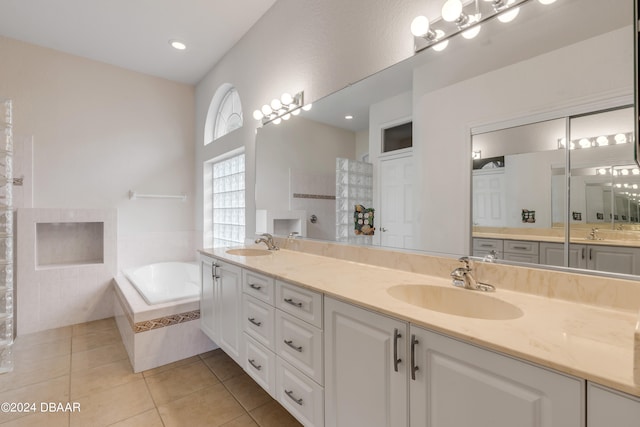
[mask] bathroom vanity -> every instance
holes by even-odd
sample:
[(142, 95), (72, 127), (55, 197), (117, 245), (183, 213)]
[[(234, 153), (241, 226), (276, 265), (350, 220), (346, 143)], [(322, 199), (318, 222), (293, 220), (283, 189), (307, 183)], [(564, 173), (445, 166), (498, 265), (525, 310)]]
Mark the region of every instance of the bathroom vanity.
[[(447, 273), (458, 266), (455, 259), (297, 240), (280, 243), (295, 250), (259, 251), (246, 256), (230, 254), (223, 249), (201, 250), (200, 259), (203, 290), (201, 305), (202, 329), (272, 396), (306, 426), (448, 426), (452, 425), (531, 426), (636, 426), (640, 417), (640, 383), (634, 335), (640, 297), (627, 281), (587, 276), (578, 281), (575, 274), (496, 265), (476, 266), (479, 279), (497, 286), (496, 293), (487, 294), (452, 287)], [(604, 288), (616, 294), (619, 300), (602, 300)]]

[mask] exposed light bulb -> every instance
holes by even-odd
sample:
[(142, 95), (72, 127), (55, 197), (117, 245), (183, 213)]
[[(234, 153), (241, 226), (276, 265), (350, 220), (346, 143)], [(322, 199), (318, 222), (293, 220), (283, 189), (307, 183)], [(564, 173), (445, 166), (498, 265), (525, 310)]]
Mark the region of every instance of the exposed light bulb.
[[(517, 7), (510, 10), (499, 15), (498, 18), (499, 21), (504, 23), (508, 23), (512, 21), (518, 16), (520, 9), (521, 8)], [(513, 1), (508, 2), (513, 4)]]
[(579, 142), (580, 147), (583, 148), (587, 148), (591, 146), (591, 142), (590, 140), (586, 138), (582, 138)]
[(345, 115), (345, 119), (348, 120), (352, 120), (353, 118), (353, 116), (351, 115)]
[(627, 175), (629, 174), (629, 170), (627, 169), (622, 169), (621, 172), (621, 174), (626, 176)]
[(632, 170), (632, 174), (635, 175), (639, 175), (640, 173), (640, 169), (638, 168), (633, 168)]
[(288, 113), (282, 116), (283, 121), (284, 120), (289, 120), (291, 117), (291, 115), (292, 114)]
[(598, 146), (604, 146), (609, 145), (609, 139), (605, 136), (599, 136), (598, 138), (597, 136), (596, 142)]
[(293, 98), (291, 95), (291, 94), (285, 92), (285, 93), (282, 94), (280, 100), (283, 105), (289, 105), (293, 103)]
[(310, 103), (302, 107), (303, 110), (306, 111), (307, 111), (311, 110), (312, 106), (312, 104)]
[(559, 139), (559, 148), (566, 148), (566, 138), (563, 137)]
[(282, 104), (279, 99), (275, 98), (270, 103), (271, 108), (275, 111), (279, 110), (282, 108)]
[(605, 168), (601, 168), (597, 170), (597, 173), (600, 175), (605, 175), (607, 174), (607, 170)]
[[(449, 40), (444, 40), (432, 46), (433, 50), (438, 51), (443, 51), (448, 46), (449, 42)], [(435, 30), (436, 36), (436, 40), (438, 40), (442, 39), (445, 35), (444, 31), (437, 29), (439, 30)]]
[(442, 14), (442, 19), (448, 22), (455, 22), (459, 18), (462, 13), (463, 7), (461, 0), (447, 0), (442, 7), (441, 16)]
[(481, 25), (477, 25), (467, 30), (462, 32), (461, 35), (466, 39), (472, 39), (476, 37), (479, 33), (481, 29)]
[(614, 138), (616, 142), (616, 144), (623, 144), (627, 142), (627, 138), (625, 134), (619, 133), (620, 134), (616, 134)]
[(414, 36), (418, 37), (422, 37), (429, 33), (430, 25), (428, 18), (424, 16), (418, 16), (414, 18), (411, 24), (411, 32)]
[(273, 111), (271, 107), (267, 104), (266, 104), (262, 106), (261, 110), (264, 115), (265, 116), (269, 116)]
[(554, 3), (557, 0), (538, 0), (540, 4), (547, 5)]
[(294, 110), (290, 113), (294, 116), (296, 116), (300, 114), (300, 109), (296, 109)]
[(256, 120), (261, 120), (264, 116), (264, 114), (259, 110), (255, 110), (253, 113), (253, 118)]
[(273, 119), (273, 123), (277, 125), (281, 123), (282, 121), (283, 120), (280, 117), (276, 118), (274, 121)]

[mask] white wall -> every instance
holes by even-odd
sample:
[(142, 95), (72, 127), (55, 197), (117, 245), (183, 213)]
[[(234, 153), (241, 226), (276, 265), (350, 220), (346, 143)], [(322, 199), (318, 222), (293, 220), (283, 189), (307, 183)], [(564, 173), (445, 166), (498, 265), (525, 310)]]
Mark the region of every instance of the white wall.
[[(429, 69), (415, 70), (414, 75), (414, 151), (417, 163), (417, 185), (421, 186), (419, 193), (430, 195), (417, 201), (418, 222), (422, 224), (419, 234), (425, 250), (457, 254), (470, 253), (470, 193), (471, 153), (470, 134), (473, 127), (539, 114), (544, 111), (556, 110), (633, 93), (633, 57), (630, 44), (629, 27), (588, 40), (440, 89), (428, 92), (420, 91), (420, 87), (429, 87)], [(609, 49), (610, 45), (625, 46), (625, 49)]]
[[(118, 208), (119, 263), (121, 267), (172, 258), (194, 258), (194, 177), (192, 172), (194, 156), (194, 87), (176, 83), (25, 43), (0, 37), (0, 96), (14, 99), (14, 133), (33, 137), (33, 178), (25, 176), (25, 185), (32, 187), (34, 208)], [(187, 194), (187, 202), (142, 200), (129, 201), (128, 190), (137, 190), (144, 193)]]
[[(314, 101), (412, 55), (413, 51), (413, 39), (409, 31), (410, 24), (415, 15), (428, 13), (437, 6), (435, 1), (431, 7), (422, 0), (329, 0), (317, 1), (279, 0), (250, 31), (209, 73), (196, 87), (196, 169), (197, 195), (202, 193), (202, 163), (234, 148), (242, 147), (246, 148), (247, 176), (247, 238), (252, 237), (255, 220), (253, 193), (255, 160), (255, 129), (258, 123), (251, 118), (252, 111), (284, 92), (305, 91), (306, 102)], [(205, 120), (210, 102), (217, 88), (226, 82), (235, 85), (242, 99), (245, 124), (243, 128), (208, 146), (203, 146)], [(198, 200), (196, 226), (202, 227), (202, 201)]]

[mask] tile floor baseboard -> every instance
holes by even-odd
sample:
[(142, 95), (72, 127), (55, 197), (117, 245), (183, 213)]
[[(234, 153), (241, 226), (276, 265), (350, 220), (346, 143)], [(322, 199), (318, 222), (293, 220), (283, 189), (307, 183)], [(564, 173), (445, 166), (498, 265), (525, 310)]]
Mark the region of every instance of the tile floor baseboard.
[[(187, 426), (256, 427), (284, 427), (301, 425), (244, 372), (241, 367), (219, 349), (153, 369), (134, 374), (113, 318), (100, 320), (17, 337), (14, 347), (14, 371), (0, 375), (0, 401), (12, 404), (15, 412), (0, 412), (0, 423), (3, 427), (16, 426), (80, 427), (95, 426), (176, 427)], [(75, 403), (80, 411), (70, 411)]]

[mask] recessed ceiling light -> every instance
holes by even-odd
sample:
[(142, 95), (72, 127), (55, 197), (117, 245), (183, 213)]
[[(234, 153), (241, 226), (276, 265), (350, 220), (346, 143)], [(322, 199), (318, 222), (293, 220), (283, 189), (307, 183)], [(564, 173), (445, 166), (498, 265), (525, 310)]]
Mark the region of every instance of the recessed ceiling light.
[(184, 50), (186, 49), (186, 45), (183, 43), (179, 41), (175, 40), (170, 40), (169, 43), (174, 49), (179, 50)]
[(346, 120), (350, 120), (354, 118), (353, 117), (352, 115), (346, 115), (345, 118)]

